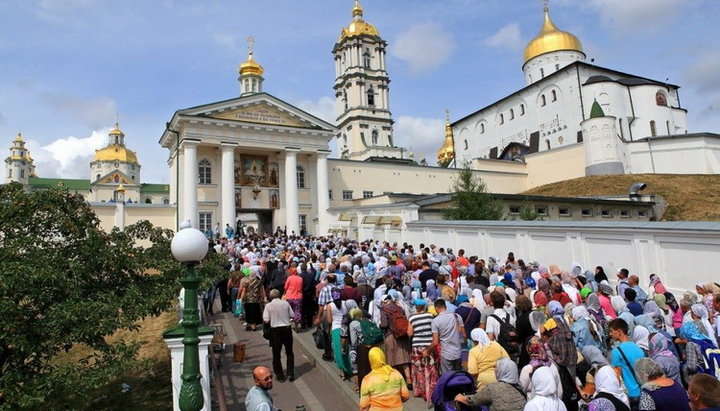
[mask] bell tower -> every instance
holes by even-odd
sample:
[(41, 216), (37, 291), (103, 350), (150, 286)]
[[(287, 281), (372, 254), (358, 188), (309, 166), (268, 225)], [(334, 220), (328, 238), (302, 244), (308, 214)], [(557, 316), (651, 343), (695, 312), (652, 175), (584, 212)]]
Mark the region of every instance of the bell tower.
[(11, 153), (10, 156), (5, 159), (6, 165), (6, 182), (18, 182), (24, 185), (29, 185), (29, 177), (35, 177), (35, 169), (34, 162), (29, 152), (25, 146), (25, 142), (22, 137), (21, 133), (18, 133), (10, 148)]
[(378, 158), (403, 159), (403, 150), (393, 145), (393, 121), (389, 106), (389, 85), (390, 81), (386, 68), (386, 53), (387, 43), (381, 38), (377, 29), (363, 19), (363, 10), (358, 0), (355, 0), (351, 23), (342, 29), (340, 36), (332, 51), (334, 57), (336, 76), (334, 87), (338, 116), (337, 120), (339, 152), (342, 158), (364, 161)]

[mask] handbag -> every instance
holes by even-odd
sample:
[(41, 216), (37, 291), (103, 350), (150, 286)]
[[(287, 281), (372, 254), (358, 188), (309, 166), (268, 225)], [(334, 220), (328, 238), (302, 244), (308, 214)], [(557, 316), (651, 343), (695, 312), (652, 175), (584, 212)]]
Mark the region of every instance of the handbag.
[(242, 301), (239, 297), (237, 300), (236, 298), (235, 309), (233, 313), (236, 316), (243, 316), (244, 314), (244, 309)]
[(316, 348), (321, 349), (321, 350), (325, 348), (325, 332), (319, 324), (316, 329), (312, 334), (315, 344)]

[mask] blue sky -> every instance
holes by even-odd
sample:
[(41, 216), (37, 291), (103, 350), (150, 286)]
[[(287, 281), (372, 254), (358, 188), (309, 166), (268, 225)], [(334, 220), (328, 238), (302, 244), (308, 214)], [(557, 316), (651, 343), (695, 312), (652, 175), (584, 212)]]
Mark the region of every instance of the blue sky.
[[(88, 164), (96, 148), (102, 147), (118, 113), (128, 147), (138, 152), (144, 182), (168, 182), (167, 152), (156, 143), (175, 110), (238, 96), (237, 65), (247, 58), (246, 37), (255, 37), (255, 57), (265, 67), (265, 91), (332, 122), (335, 117), (333, 91), (334, 67), (331, 51), (342, 27), (351, 21), (352, 0), (219, 0), (4, 0), (0, 2), (0, 137), (8, 145), (20, 129), (27, 140), (41, 177), (88, 178)], [(537, 33), (543, 20), (541, 0), (361, 0), (367, 22), (374, 24), (389, 45), (387, 64), (391, 79), (390, 102), (395, 122), (395, 142), (433, 161), (443, 139), (444, 109), (449, 109), (455, 120), (523, 87), (522, 49)], [(720, 27), (714, 19), (720, 14), (720, 0), (554, 0), (550, 2), (551, 17), (557, 26), (578, 36), (589, 59), (602, 66), (679, 85), (682, 105), (689, 110), (689, 131), (720, 132)]]

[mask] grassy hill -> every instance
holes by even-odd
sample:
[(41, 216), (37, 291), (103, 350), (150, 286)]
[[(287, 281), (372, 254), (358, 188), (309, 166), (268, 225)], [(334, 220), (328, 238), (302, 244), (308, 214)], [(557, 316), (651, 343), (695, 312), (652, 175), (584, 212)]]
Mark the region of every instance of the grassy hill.
[(691, 221), (720, 221), (720, 175), (686, 175), (664, 174), (636, 174), (634, 175), (613, 175), (593, 176), (578, 178), (537, 187), (527, 191), (521, 194), (537, 195), (579, 197), (596, 196), (621, 195), (627, 196), (630, 185), (635, 182), (644, 182), (648, 187), (640, 193), (658, 195), (664, 198), (668, 205), (666, 212), (661, 220), (674, 221), (682, 220)]

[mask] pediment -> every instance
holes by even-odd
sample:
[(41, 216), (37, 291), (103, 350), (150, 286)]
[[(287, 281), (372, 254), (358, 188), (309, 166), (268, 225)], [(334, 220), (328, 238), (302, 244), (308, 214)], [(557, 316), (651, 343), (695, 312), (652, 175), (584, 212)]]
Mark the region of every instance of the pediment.
[(300, 109), (266, 93), (258, 93), (258, 94), (192, 108), (180, 111), (180, 114), (200, 117), (278, 126), (304, 128), (319, 130), (333, 131), (334, 127), (326, 122)]
[(117, 170), (114, 170), (107, 174), (92, 182), (92, 184), (110, 184), (119, 185), (121, 184), (126, 186), (137, 184), (130, 177), (123, 173)]

